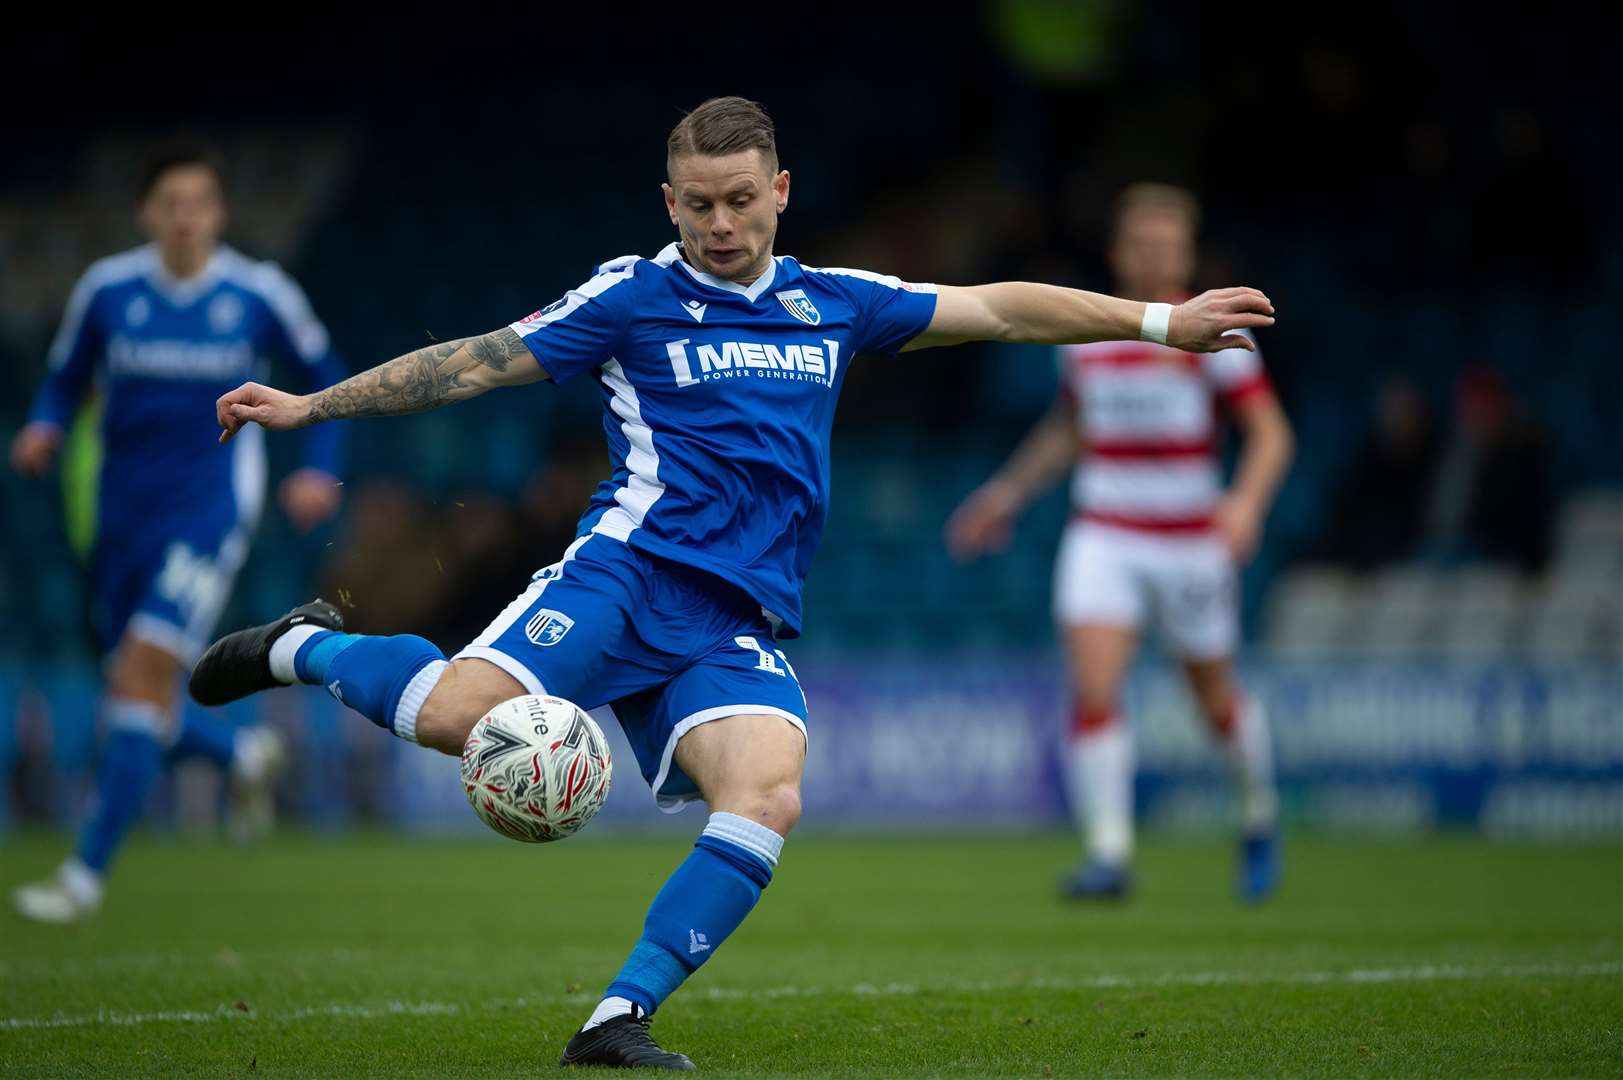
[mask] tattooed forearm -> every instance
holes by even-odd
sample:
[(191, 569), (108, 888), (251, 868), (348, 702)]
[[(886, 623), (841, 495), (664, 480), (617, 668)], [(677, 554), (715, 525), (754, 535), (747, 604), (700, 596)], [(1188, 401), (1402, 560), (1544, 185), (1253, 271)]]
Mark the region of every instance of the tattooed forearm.
[(516, 353), (526, 355), (527, 351), (515, 332), (509, 327), (478, 338), (468, 339), (466, 343), (470, 357), (476, 362), (497, 372), (505, 372)]
[(466, 344), (464, 339), (415, 351), (352, 377), (313, 396), (308, 419), (312, 422), (373, 415), (387, 415), (419, 411), (434, 407), (449, 399), (460, 373), (457, 369), (446, 370), (445, 364)]
[(530, 381), (507, 377), (513, 359), (530, 355), (514, 330), (505, 328), (489, 334), (442, 343), (403, 355), (313, 395), (307, 418), (309, 423), (363, 416), (391, 415), (421, 411), (473, 397), (504, 382)]

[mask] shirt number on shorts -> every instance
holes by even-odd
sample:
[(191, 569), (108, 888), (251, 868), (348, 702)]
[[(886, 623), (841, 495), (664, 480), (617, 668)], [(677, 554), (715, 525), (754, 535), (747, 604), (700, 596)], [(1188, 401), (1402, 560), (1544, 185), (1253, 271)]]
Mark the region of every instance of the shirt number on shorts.
[(768, 671), (781, 677), (794, 676), (794, 671), (782, 649), (770, 651), (760, 645), (754, 636), (737, 636), (734, 642), (741, 648), (753, 651), (758, 654), (757, 670)]
[(199, 611), (211, 611), (223, 606), (229, 580), (212, 559), (198, 553), (184, 543), (176, 541), (165, 552), (165, 563), (155, 582), (157, 594), (175, 604), (189, 624)]

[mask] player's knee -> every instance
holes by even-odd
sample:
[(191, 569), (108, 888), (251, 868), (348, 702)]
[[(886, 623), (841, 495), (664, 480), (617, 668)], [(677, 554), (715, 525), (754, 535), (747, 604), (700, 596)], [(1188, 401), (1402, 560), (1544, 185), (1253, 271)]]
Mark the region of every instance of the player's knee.
[(802, 809), (798, 783), (783, 782), (763, 787), (755, 792), (750, 800), (751, 812), (745, 815), (776, 832), (781, 836), (786, 835), (799, 821)]
[(1239, 695), (1226, 662), (1190, 662), (1185, 665), (1191, 691), (1199, 711), (1209, 728), (1218, 735), (1226, 735), (1233, 727)]
[(418, 714), (416, 732), (420, 744), (454, 756), (459, 756), (473, 726), (495, 705), (524, 693), (522, 685), (498, 668), (481, 659), (452, 660), (445, 668)]
[(108, 676), (108, 693), (113, 699), (147, 702), (167, 709), (172, 706), (176, 692), (176, 678), (181, 667), (175, 657), (153, 645), (138, 639), (127, 638), (115, 653)]
[(1108, 726), (1113, 716), (1120, 711), (1120, 687), (1115, 679), (1090, 678), (1085, 675), (1078, 681), (1074, 703), (1073, 727), (1080, 725), (1089, 728)]
[(1118, 709), (1121, 692), (1121, 681), (1112, 675), (1093, 673), (1084, 670), (1076, 681), (1076, 703), (1078, 707), (1096, 713), (1110, 712)]
[(801, 804), (798, 782), (782, 780), (731, 785), (730, 789), (708, 799), (712, 811), (733, 813), (765, 826), (782, 836), (788, 834), (801, 817)]

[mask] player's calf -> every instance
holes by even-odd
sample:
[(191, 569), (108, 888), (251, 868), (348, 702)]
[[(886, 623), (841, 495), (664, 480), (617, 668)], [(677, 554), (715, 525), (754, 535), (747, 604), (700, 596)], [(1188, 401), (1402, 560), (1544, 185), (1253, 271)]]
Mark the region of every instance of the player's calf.
[(523, 685), (496, 665), (477, 658), (463, 658), (448, 662), (437, 672), (425, 672), (419, 681), (433, 678), (415, 718), (415, 737), (418, 744), (458, 757), (474, 725), (495, 705), (527, 693)]
[[(705, 963), (746, 918), (770, 883), (787, 833), (800, 816), (799, 781), (804, 761), (805, 740), (800, 728), (775, 715), (734, 715), (703, 724), (681, 736), (674, 753), (676, 764), (693, 780), (712, 812), (691, 853), (668, 879), (648, 911), (642, 936), (596, 1010), (566, 1048), (564, 1063), (646, 1064), (685, 1069), (687, 1059), (659, 1050), (639, 1028), (690, 975)], [(613, 1048), (623, 1041), (628, 1049), (624, 1055)], [(629, 1054), (648, 1055), (635, 1061)]]
[(415, 635), (374, 636), (343, 633), (342, 617), (333, 606), (319, 600), (295, 609), (278, 621), (229, 634), (209, 647), (191, 675), (191, 696), (204, 705), (224, 704), (260, 690), (299, 683), (321, 686), (340, 701), (397, 736), (457, 756), (474, 724), (494, 705), (525, 693), (522, 684), (493, 664), (472, 658), (449, 662), (435, 644)]
[(238, 631), (215, 642), (202, 656), (191, 675), (190, 693), (202, 705), (224, 704), (258, 691), (298, 683), (322, 686), (334, 697), (391, 732), (413, 740), (411, 722), (428, 690), (416, 676), (431, 665), (446, 666), (443, 655), (434, 644), (412, 634), (383, 637), (343, 633), (342, 618), (333, 606), (319, 600), (299, 607), (275, 622)]

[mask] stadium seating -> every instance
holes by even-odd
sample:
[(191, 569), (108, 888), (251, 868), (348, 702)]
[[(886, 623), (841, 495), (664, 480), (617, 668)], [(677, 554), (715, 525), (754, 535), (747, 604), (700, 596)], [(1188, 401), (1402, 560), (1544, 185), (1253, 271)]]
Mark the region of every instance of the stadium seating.
[(1507, 658), (1524, 655), (1540, 661), (1616, 661), (1623, 653), (1623, 497), (1607, 490), (1574, 496), (1561, 513), (1555, 562), (1542, 577), (1529, 580), (1500, 567), (1468, 565), (1453, 568), (1419, 564), (1384, 571), (1362, 578), (1334, 569), (1309, 565), (1290, 570), (1275, 587), (1260, 640), (1268, 654), (1283, 657), (1321, 656), (1347, 653), (1369, 657)]
[(1356, 585), (1351, 574), (1338, 568), (1307, 566), (1288, 574), (1275, 586), (1267, 608), (1263, 644), (1271, 654), (1292, 658), (1321, 658), (1342, 652), (1349, 631), (1350, 602)]

